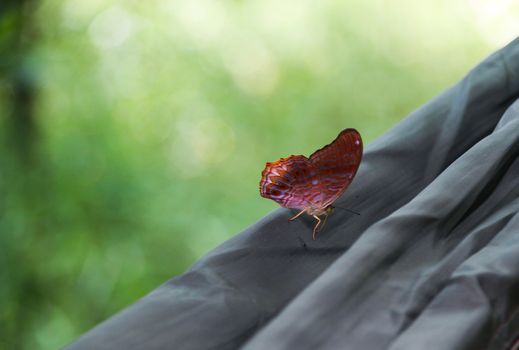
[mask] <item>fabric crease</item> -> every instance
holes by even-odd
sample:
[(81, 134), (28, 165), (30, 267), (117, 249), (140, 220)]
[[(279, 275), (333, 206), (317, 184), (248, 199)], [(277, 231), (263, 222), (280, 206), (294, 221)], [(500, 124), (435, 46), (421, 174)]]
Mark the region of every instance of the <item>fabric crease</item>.
[(288, 222), (294, 212), (280, 207), (197, 261), (185, 274), (174, 278), (143, 298), (82, 336), (66, 349), (244, 349), (248, 350), (379, 349), (402, 350), (474, 349), (491, 350), (510, 349), (518, 343), (519, 315), (519, 38), (473, 68), (461, 81), (413, 112), (367, 147), (356, 178), (336, 205), (362, 213), (358, 216), (337, 208), (315, 242), (311, 237), (314, 220), (308, 217)]

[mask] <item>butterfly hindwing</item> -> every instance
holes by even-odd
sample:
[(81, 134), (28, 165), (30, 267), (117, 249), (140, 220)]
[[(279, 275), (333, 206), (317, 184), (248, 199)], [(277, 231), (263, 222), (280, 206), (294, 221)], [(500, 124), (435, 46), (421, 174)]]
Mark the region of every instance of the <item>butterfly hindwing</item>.
[(261, 196), (274, 200), (283, 207), (293, 208), (301, 210), (311, 206), (315, 206), (319, 199), (319, 193), (315, 193), (315, 186), (319, 184), (319, 179), (317, 171), (309, 159), (301, 155), (293, 155), (286, 158), (282, 158), (275, 162), (267, 163), (265, 168), (262, 173), (262, 177), (260, 183), (260, 192)]

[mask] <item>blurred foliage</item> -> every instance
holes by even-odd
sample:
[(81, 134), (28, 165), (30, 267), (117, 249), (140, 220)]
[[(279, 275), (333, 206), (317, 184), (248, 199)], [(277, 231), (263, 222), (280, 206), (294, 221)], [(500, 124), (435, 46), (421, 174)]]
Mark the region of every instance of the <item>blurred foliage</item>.
[(275, 208), (275, 203), (259, 198), (258, 181), (265, 162), (291, 154), (309, 154), (334, 138), (342, 128), (356, 127), (368, 143), (417, 107), (460, 78), (484, 56), (514, 38), (519, 28), (519, 10), (516, 2), (491, 0), (365, 1), (254, 0), (246, 1), (180, 0), (126, 1), (104, 0), (35, 0), (0, 2), (0, 324), (0, 348), (53, 349), (62, 346), (166, 280), (184, 271), (195, 259)]

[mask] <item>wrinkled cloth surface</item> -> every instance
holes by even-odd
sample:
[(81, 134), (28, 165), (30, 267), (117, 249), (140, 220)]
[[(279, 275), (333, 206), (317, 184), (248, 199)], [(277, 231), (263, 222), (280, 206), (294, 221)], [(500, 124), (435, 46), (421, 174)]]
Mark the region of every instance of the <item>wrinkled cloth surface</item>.
[(364, 349), (512, 349), (519, 334), (519, 38), (493, 54), (476, 67), (460, 82), (414, 112), (367, 147), (356, 179), (336, 204), (362, 213), (358, 216), (338, 209), (329, 217), (325, 228), (314, 242), (311, 238), (314, 219), (306, 216), (289, 223), (294, 211), (280, 208), (203, 257), (181, 276), (172, 279), (129, 307), (85, 334), (67, 348), (71, 350), (88, 349)]

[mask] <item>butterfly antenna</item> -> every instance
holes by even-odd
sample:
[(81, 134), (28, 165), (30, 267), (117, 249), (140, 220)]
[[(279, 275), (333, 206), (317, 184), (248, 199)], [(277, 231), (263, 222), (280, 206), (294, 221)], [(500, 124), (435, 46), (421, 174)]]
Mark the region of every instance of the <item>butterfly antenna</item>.
[(342, 209), (356, 215), (361, 215), (360, 213), (346, 208), (334, 205), (333, 207), (336, 208)]

